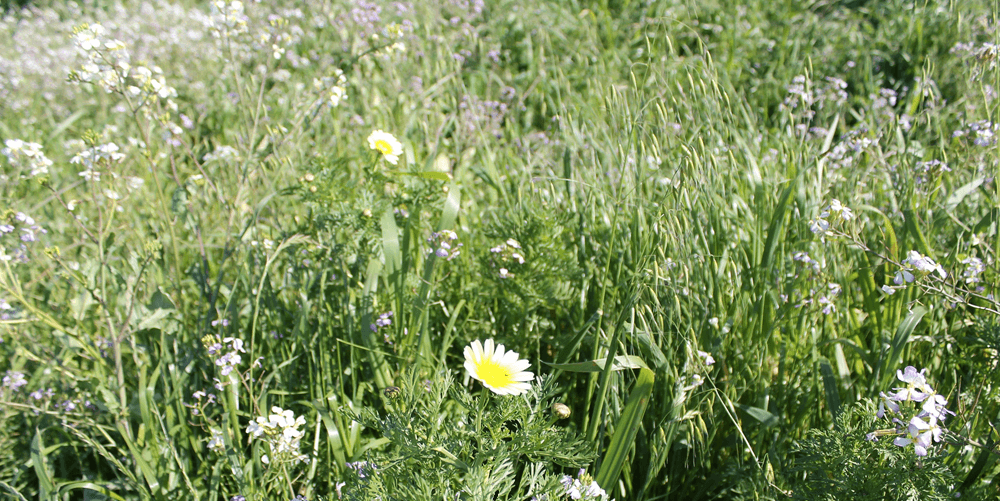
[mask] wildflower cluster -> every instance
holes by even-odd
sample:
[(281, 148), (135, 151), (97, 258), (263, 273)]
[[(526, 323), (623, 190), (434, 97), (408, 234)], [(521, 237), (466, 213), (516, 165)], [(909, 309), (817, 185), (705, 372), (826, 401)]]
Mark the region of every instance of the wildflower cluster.
[(792, 258), (794, 261), (799, 262), (810, 269), (815, 273), (819, 273), (823, 267), (823, 264), (816, 260), (811, 257), (808, 253), (803, 251), (793, 253)]
[(507, 267), (511, 264), (523, 265), (525, 262), (522, 252), (521, 246), (517, 240), (510, 238), (503, 243), (489, 250), (494, 256), (494, 267), (500, 266), (498, 272), (501, 279), (509, 278), (514, 276)]
[(172, 99), (178, 96), (176, 89), (168, 85), (159, 66), (137, 66), (133, 68), (130, 62), (131, 57), (123, 40), (105, 38), (106, 30), (101, 24), (88, 25), (84, 24), (74, 30), (75, 45), (87, 60), (79, 68), (70, 72), (70, 80), (74, 82), (95, 83), (108, 93), (122, 94), (135, 100), (133, 109), (140, 109), (153, 102), (164, 101), (169, 109), (176, 111), (178, 106)]
[[(47, 230), (38, 225), (33, 218), (22, 212), (8, 211), (0, 216), (0, 261), (13, 261), (23, 263), (27, 263), (29, 259), (28, 252), (28, 244), (38, 241), (39, 235), (47, 233)], [(12, 249), (13, 254), (6, 254), (7, 249)]]
[(264, 440), (269, 447), (270, 455), (262, 455), (261, 461), (266, 464), (270, 464), (272, 460), (278, 463), (293, 461), (307, 463), (310, 458), (299, 453), (301, 439), (305, 433), (298, 428), (306, 423), (305, 418), (301, 416), (295, 417), (294, 412), (276, 407), (271, 407), (272, 414), (267, 417), (259, 416), (247, 426), (246, 431), (252, 438)]
[(9, 390), (16, 393), (20, 388), (28, 384), (28, 382), (25, 378), (25, 376), (22, 372), (7, 370), (2, 380), (2, 388)]
[[(816, 298), (816, 304), (821, 305), (821, 310), (823, 314), (828, 315), (836, 311), (835, 305), (833, 301), (842, 292), (842, 288), (839, 284), (831, 282), (827, 284), (827, 293), (818, 295)], [(813, 290), (814, 296), (816, 294)]]
[(944, 431), (940, 426), (949, 414), (955, 414), (944, 407), (948, 403), (945, 397), (937, 393), (928, 384), (925, 375), (926, 369), (919, 371), (914, 366), (908, 366), (903, 370), (897, 370), (897, 379), (907, 386), (894, 388), (895, 392), (880, 392), (881, 400), (876, 416), (880, 419), (887, 416), (892, 416), (892, 422), (896, 425), (894, 429), (869, 433), (867, 439), (876, 440), (878, 436), (885, 434), (900, 435), (892, 441), (896, 446), (905, 447), (913, 444), (916, 456), (926, 456), (932, 443), (941, 441)]
[(216, 395), (200, 390), (196, 390), (192, 395), (192, 398), (196, 401), (192, 404), (184, 403), (186, 407), (190, 408), (193, 415), (205, 415), (205, 409), (209, 406), (216, 403)]
[(687, 392), (702, 385), (705, 380), (702, 372), (707, 369), (710, 370), (711, 366), (715, 364), (715, 359), (710, 353), (696, 349), (697, 359), (689, 357), (684, 368), (685, 372), (691, 375), (683, 377), (679, 380), (680, 393), (682, 394)]
[(347, 81), (343, 73), (340, 69), (334, 69), (333, 75), (325, 77), (313, 79), (313, 87), (320, 97), (320, 104), (329, 104), (330, 107), (337, 107), (343, 100), (347, 99), (346, 86)]
[(930, 257), (921, 255), (918, 251), (912, 250), (907, 253), (907, 258), (902, 261), (900, 269), (895, 274), (893, 280), (895, 286), (883, 285), (882, 290), (887, 294), (893, 294), (895, 290), (904, 287), (908, 283), (912, 283), (917, 279), (924, 277), (933, 273), (938, 274), (942, 279), (947, 277), (947, 274), (941, 265), (937, 263)]
[(598, 500), (607, 501), (609, 497), (605, 490), (601, 488), (591, 475), (587, 474), (585, 469), (580, 469), (575, 479), (567, 475), (563, 475), (560, 480), (565, 489), (565, 494), (575, 500)]
[(412, 23), (406, 21), (402, 24), (396, 23), (391, 23), (385, 27), (381, 36), (377, 33), (372, 34), (371, 38), (374, 43), (378, 43), (386, 56), (395, 52), (406, 52), (406, 45), (401, 41), (404, 37), (407, 31), (412, 31)]
[[(0, 321), (12, 320), (12, 319), (16, 318), (17, 313), (13, 306), (6, 300), (0, 297)], [(3, 338), (0, 338), (0, 343), (3, 343)]]
[(221, 162), (230, 161), (239, 161), (239, 153), (234, 147), (226, 145), (218, 145), (217, 144), (213, 152), (208, 153), (202, 158), (205, 163), (213, 161)]
[(446, 259), (450, 261), (455, 258), (460, 254), (461, 243), (456, 243), (458, 236), (454, 231), (448, 230), (442, 230), (432, 234), (426, 241), (432, 246), (429, 252), (433, 252), (437, 257)]
[(839, 223), (846, 223), (852, 220), (854, 217), (853, 211), (844, 205), (837, 199), (833, 199), (829, 205), (821, 211), (818, 218), (809, 222), (810, 230), (814, 233), (823, 236), (830, 236), (834, 234), (830, 227), (835, 227)]
[(76, 46), (86, 59), (80, 68), (70, 73), (70, 81), (95, 83), (108, 93), (124, 91), (125, 80), (131, 68), (129, 52), (125, 49), (125, 43), (116, 39), (106, 39), (106, 29), (100, 24), (84, 24), (74, 29), (74, 41)]
[(935, 160), (917, 162), (914, 167), (917, 174), (915, 181), (918, 184), (923, 184), (938, 178), (942, 173), (951, 172), (951, 170), (947, 163), (934, 159)]
[(878, 145), (879, 138), (866, 137), (870, 132), (865, 128), (861, 127), (850, 131), (830, 150), (826, 157), (831, 170), (842, 169), (849, 169), (855, 165), (863, 153)]
[[(243, 347), (244, 343), (241, 339), (230, 337), (223, 338), (220, 343), (217, 337), (209, 335), (203, 338), (203, 342), (210, 356), (214, 357), (214, 364), (219, 367), (222, 376), (227, 376), (241, 363), (242, 359), (240, 353), (246, 353)], [(225, 352), (228, 347), (229, 351)]]
[(240, 1), (236, 0), (229, 2), (222, 0), (216, 0), (211, 2), (210, 7), (210, 17), (206, 20), (206, 24), (216, 38), (233, 38), (248, 31), (247, 23), (248, 19), (244, 11), (244, 4)]
[(967, 124), (966, 127), (953, 131), (952, 137), (956, 138), (967, 137), (971, 139), (974, 145), (981, 147), (986, 147), (995, 144), (998, 131), (1000, 131), (1000, 124), (992, 122), (988, 120), (982, 120)]
[[(53, 163), (41, 150), (42, 146), (38, 143), (28, 142), (18, 139), (9, 139), (4, 142), (6, 147), (0, 150), (0, 154), (4, 155), (12, 167), (29, 173), (26, 177), (34, 177), (40, 175), (48, 174), (48, 169)], [(7, 180), (5, 175), (1, 180)]]
[[(393, 311), (389, 311), (379, 315), (377, 319), (369, 326), (372, 332), (378, 332), (379, 328), (388, 326), (392, 324)], [(390, 338), (388, 333), (385, 333), (384, 336), (386, 342), (391, 344)]]
[(502, 128), (505, 117), (509, 111), (507, 103), (491, 100), (483, 100), (474, 95), (465, 95), (459, 104), (460, 116), (460, 122), (468, 135), (474, 139), (481, 132), (484, 137), (489, 136), (499, 139), (503, 137)]
[(225, 452), (225, 446), (223, 433), (221, 429), (213, 427), (210, 428), (211, 437), (208, 443), (208, 448), (212, 451), (221, 454)]
[(970, 285), (981, 282), (980, 276), (985, 270), (985, 265), (981, 258), (975, 257), (968, 257), (959, 262), (967, 266), (966, 270), (963, 273), (963, 279), (965, 283)]
[[(844, 80), (833, 77), (826, 77), (823, 82), (813, 82), (804, 75), (799, 75), (793, 78), (792, 84), (786, 87), (788, 95), (782, 104), (782, 108), (801, 115), (803, 122), (809, 122), (816, 116), (816, 110), (823, 109), (828, 101), (834, 107), (842, 105), (848, 99), (847, 84)], [(803, 123), (798, 126), (799, 129), (804, 129), (808, 126)]]
[(358, 478), (363, 479), (368, 477), (378, 470), (378, 465), (372, 462), (364, 461), (349, 462), (345, 465), (357, 474)]
[(177, 97), (177, 90), (167, 84), (162, 69), (155, 65), (150, 68), (143, 66), (138, 66), (131, 72), (132, 82), (126, 89), (129, 95), (138, 99), (138, 106), (160, 100), (165, 101), (168, 108), (173, 111), (177, 111), (177, 104), (171, 99)]
[(114, 143), (106, 143), (108, 144), (95, 145), (82, 151), (74, 156), (69, 162), (73, 164), (78, 164), (84, 169), (78, 174), (89, 182), (100, 182), (102, 173), (100, 167), (108, 167), (113, 163), (121, 162), (126, 156), (119, 151), (119, 147)]

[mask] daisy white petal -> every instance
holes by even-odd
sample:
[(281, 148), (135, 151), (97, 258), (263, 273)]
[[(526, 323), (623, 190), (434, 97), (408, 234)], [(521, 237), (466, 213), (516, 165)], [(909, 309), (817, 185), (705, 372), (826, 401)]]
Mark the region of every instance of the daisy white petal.
[(531, 365), (528, 361), (519, 359), (516, 352), (506, 350), (502, 344), (496, 345), (491, 338), (482, 343), (478, 340), (474, 341), (464, 350), (465, 360), (464, 366), (471, 376), (481, 382), (494, 393), (502, 395), (519, 395), (526, 392), (531, 388), (529, 383), (534, 377), (532, 373), (525, 370)]

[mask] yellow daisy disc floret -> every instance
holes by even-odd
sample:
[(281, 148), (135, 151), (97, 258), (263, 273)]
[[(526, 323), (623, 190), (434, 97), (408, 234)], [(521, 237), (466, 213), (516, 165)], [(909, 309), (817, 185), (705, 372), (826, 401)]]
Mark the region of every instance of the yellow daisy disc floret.
[(530, 381), (534, 378), (533, 374), (525, 370), (530, 366), (530, 362), (518, 358), (518, 353), (511, 351), (505, 351), (503, 344), (496, 345), (491, 338), (482, 343), (478, 340), (474, 341), (464, 349), (465, 361), (464, 366), (472, 377), (482, 382), (484, 386), (499, 395), (521, 395), (530, 389)]
[(378, 150), (388, 162), (394, 165), (397, 164), (399, 157), (402, 153), (402, 145), (393, 135), (380, 130), (376, 130), (369, 135), (368, 142), (371, 149)]

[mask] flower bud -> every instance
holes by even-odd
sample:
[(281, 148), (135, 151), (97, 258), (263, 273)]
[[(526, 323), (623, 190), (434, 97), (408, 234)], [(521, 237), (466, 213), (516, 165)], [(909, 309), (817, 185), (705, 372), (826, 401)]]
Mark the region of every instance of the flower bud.
[(570, 407), (563, 403), (554, 403), (552, 406), (552, 412), (560, 419), (566, 419), (570, 417), (571, 413)]

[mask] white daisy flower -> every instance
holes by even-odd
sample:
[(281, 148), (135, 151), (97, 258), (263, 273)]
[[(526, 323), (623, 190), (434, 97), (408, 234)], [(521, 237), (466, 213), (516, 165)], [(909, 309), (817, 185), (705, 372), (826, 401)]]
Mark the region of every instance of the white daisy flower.
[(477, 339), (464, 349), (465, 359), (465, 368), (472, 377), (480, 381), (493, 392), (500, 395), (521, 395), (530, 389), (530, 381), (534, 378), (533, 374), (525, 370), (530, 366), (530, 362), (518, 358), (518, 353), (511, 351), (506, 351), (503, 345), (495, 345), (493, 339), (487, 339), (483, 344)]
[(380, 130), (376, 130), (369, 135), (368, 142), (371, 149), (378, 150), (388, 162), (394, 165), (397, 164), (399, 157), (402, 153), (402, 145), (393, 135)]

